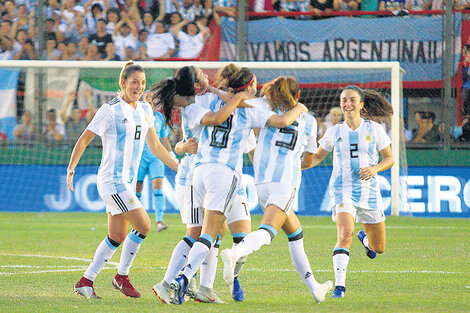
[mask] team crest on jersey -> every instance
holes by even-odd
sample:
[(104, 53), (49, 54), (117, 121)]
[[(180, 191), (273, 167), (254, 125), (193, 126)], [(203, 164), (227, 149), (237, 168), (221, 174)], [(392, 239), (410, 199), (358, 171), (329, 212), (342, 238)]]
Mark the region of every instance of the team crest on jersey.
[(129, 204), (131, 205), (135, 205), (135, 203), (136, 203), (134, 198), (130, 198), (129, 200)]
[(372, 141), (372, 134), (368, 133), (366, 133), (365, 136), (365, 140), (367, 144), (370, 144)]

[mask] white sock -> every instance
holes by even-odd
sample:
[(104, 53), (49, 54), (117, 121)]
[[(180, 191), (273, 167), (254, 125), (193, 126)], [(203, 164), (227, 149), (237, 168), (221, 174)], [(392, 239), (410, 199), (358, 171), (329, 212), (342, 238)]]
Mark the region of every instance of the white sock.
[(83, 276), (84, 277), (94, 282), (94, 280), (105, 265), (111, 258), (119, 246), (119, 243), (109, 239), (108, 235), (99, 245), (96, 250), (93, 259), (85, 272)]
[(234, 256), (237, 260), (248, 255), (253, 252), (258, 250), (264, 245), (269, 245), (271, 242), (271, 236), (269, 232), (264, 229), (260, 229), (248, 234), (239, 244), (232, 248), (232, 252)]
[(218, 261), (218, 257), (219, 247), (214, 245), (210, 250), (205, 260), (202, 264), (200, 270), (200, 285), (208, 288), (213, 290), (213, 286), (216, 274)]
[(187, 260), (187, 257), (195, 240), (191, 236), (186, 235), (175, 247), (172, 254), (167, 270), (164, 277), (164, 281), (170, 284), (173, 279), (177, 277), (178, 272), (182, 269), (185, 264)]
[(133, 228), (125, 239), (123, 244), (120, 261), (118, 267), (118, 274), (121, 275), (126, 276), (129, 274), (129, 270), (139, 250), (142, 243), (146, 236), (143, 235), (134, 229)]
[(293, 265), (302, 280), (307, 286), (310, 292), (313, 293), (315, 287), (319, 285), (315, 279), (308, 259), (304, 250), (303, 238), (297, 240), (291, 241), (288, 243), (290, 255), (293, 263)]
[[(234, 270), (234, 276), (237, 277), (241, 271), (242, 270), (247, 258), (246, 256), (239, 258), (236, 262), (236, 264)], [(234, 243), (232, 247), (232, 249), (238, 244)]]
[(188, 261), (186, 266), (183, 271), (183, 275), (187, 278), (188, 282), (194, 275), (198, 270), (203, 262), (206, 258), (209, 253), (209, 251), (213, 244), (213, 240), (211, 236), (207, 234), (202, 234), (199, 238), (194, 244), (188, 256)]
[(335, 248), (333, 256), (333, 262), (335, 277), (335, 286), (341, 286), (345, 287), (346, 273), (347, 268), (349, 261), (349, 250), (344, 248)]
[(363, 243), (366, 247), (370, 249), (369, 243), (367, 235), (363, 238)]

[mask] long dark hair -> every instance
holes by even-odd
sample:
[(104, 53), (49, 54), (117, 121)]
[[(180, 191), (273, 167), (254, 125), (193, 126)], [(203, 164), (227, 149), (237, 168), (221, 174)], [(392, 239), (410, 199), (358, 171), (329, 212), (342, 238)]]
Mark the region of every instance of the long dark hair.
[(153, 93), (152, 98), (152, 103), (154, 108), (158, 106), (162, 108), (165, 119), (165, 124), (169, 126), (172, 130), (173, 125), (172, 118), (172, 114), (175, 103), (174, 99), (176, 95), (183, 96), (191, 96), (195, 95), (194, 83), (198, 82), (194, 66), (187, 66), (180, 69), (174, 77), (168, 78), (152, 86), (150, 90)]
[(389, 101), (378, 92), (374, 90), (364, 90), (359, 87), (354, 85), (351, 85), (344, 88), (343, 91), (348, 90), (354, 90), (358, 93), (360, 97), (360, 101), (364, 101), (364, 105), (361, 111), (361, 117), (373, 120), (378, 117), (385, 117), (387, 118), (393, 116), (393, 108)]

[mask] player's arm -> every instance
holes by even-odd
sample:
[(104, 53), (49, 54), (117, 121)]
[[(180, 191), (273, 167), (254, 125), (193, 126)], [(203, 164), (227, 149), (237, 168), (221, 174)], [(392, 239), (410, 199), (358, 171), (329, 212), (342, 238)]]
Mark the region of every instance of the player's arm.
[(153, 127), (149, 129), (147, 136), (147, 142), (148, 146), (153, 154), (159, 158), (162, 162), (172, 169), (176, 171), (178, 170), (178, 164), (171, 156), (167, 150), (162, 144), (159, 139), (157, 135), (154, 127)]
[(221, 109), (216, 112), (207, 112), (201, 119), (200, 124), (205, 125), (218, 125), (224, 122), (232, 113), (238, 106), (242, 104), (243, 101), (253, 97), (246, 91), (235, 94)]
[(380, 151), (380, 153), (382, 157), (382, 161), (377, 164), (377, 165), (370, 167), (368, 167), (360, 168), (359, 175), (360, 179), (364, 180), (368, 180), (373, 177), (379, 172), (384, 171), (390, 168), (394, 163), (394, 161), (390, 145)]
[(305, 152), (303, 156), (303, 161), (302, 159), (301, 168), (302, 170), (317, 166), (319, 164), (320, 164), (329, 153), (330, 151), (325, 150), (320, 146), (318, 148), (316, 153)]
[(75, 145), (73, 149), (72, 153), (67, 170), (67, 185), (72, 192), (74, 190), (73, 185), (73, 181), (74, 171), (82, 155), (86, 148), (96, 135), (95, 133), (87, 129), (82, 133), (82, 134)]
[(273, 127), (284, 128), (292, 124), (299, 115), (303, 112), (308, 112), (308, 110), (306, 106), (299, 102), (299, 103), (289, 110), (283, 114), (281, 115), (274, 114), (268, 119), (267, 124), (268, 125)]

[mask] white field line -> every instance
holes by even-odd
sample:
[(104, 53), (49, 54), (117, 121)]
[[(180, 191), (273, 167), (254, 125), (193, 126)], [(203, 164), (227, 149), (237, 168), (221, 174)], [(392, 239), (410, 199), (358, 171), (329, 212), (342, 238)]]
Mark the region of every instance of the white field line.
[[(4, 265), (0, 268), (51, 268), (48, 270), (10, 273), (12, 272), (0, 272), (0, 275), (15, 275), (34, 274), (58, 272), (65, 272), (82, 271), (87, 268), (84, 266), (65, 266), (61, 265), (57, 266), (49, 266), (13, 265)], [(349, 270), (348, 273), (371, 273), (394, 274), (434, 274), (455, 275), (468, 274), (468, 272), (438, 271), (420, 270), (419, 271), (413, 270), (397, 270), (395, 271), (391, 270)], [(83, 258), (56, 256), (39, 255), (17, 254), (0, 253), (0, 255), (8, 256), (48, 258), (57, 259), (74, 260), (90, 262), (92, 260)], [(251, 269), (245, 268), (244, 271), (261, 272), (295, 272), (295, 269), (278, 269), (274, 268), (266, 269), (261, 269), (257, 268)], [(153, 270), (165, 270), (167, 267), (155, 267), (139, 266), (134, 268), (148, 269)], [(118, 263), (114, 262), (109, 262), (109, 265), (113, 265), (113, 267), (106, 266), (102, 269), (116, 269)], [(314, 270), (314, 272), (334, 272), (331, 270)], [(218, 271), (222, 271), (222, 269), (218, 269)]]

